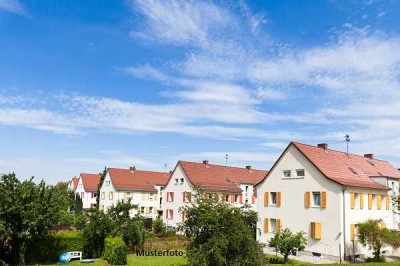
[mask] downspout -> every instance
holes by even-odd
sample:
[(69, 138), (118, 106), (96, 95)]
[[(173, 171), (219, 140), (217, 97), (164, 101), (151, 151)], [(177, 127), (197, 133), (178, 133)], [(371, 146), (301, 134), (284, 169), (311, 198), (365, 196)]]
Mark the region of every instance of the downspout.
[(342, 205), (343, 211), (343, 257), (345, 261), (346, 259), (346, 214), (345, 193), (346, 189), (347, 191), (347, 186), (343, 186), (342, 190), (343, 200), (343, 207)]

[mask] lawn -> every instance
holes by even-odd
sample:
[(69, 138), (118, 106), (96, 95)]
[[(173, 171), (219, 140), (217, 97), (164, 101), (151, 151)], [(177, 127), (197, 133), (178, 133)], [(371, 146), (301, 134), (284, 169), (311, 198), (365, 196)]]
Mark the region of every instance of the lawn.
[[(145, 257), (147, 256), (136, 256), (136, 254), (129, 254), (128, 257), (128, 265), (143, 266), (182, 266), (186, 264), (186, 259), (185, 257), (173, 256), (168, 256), (162, 257), (152, 256)], [(87, 264), (82, 264), (79, 260), (75, 260), (65, 265), (72, 266), (80, 265), (81, 266), (85, 265), (92, 266), (99, 266), (108, 265), (106, 261), (101, 260), (97, 260), (93, 263)]]

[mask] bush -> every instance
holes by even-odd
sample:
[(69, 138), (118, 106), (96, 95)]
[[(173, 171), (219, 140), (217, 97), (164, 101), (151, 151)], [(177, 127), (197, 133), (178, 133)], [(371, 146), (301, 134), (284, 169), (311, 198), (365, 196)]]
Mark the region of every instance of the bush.
[(287, 261), (283, 258), (279, 257), (272, 257), (268, 258), (269, 265), (270, 264), (286, 264)]
[(154, 221), (153, 224), (153, 232), (157, 235), (163, 235), (165, 233), (166, 229), (166, 228), (163, 222), (160, 218), (161, 217), (157, 217)]
[(176, 236), (176, 230), (170, 229), (168, 230), (167, 230), (162, 234), (160, 235), (163, 237), (167, 237)]
[(127, 249), (126, 245), (124, 241), (121, 237), (107, 237), (105, 240), (105, 245), (104, 250), (103, 259), (107, 260), (110, 263), (116, 265), (125, 265), (127, 262)]
[(56, 262), (60, 254), (64, 252), (71, 251), (83, 251), (84, 241), (85, 243), (82, 233), (75, 231), (67, 231), (65, 232), (61, 232), (49, 235), (45, 238), (28, 244), (26, 255), (26, 261), (31, 264), (35, 263), (44, 262)]

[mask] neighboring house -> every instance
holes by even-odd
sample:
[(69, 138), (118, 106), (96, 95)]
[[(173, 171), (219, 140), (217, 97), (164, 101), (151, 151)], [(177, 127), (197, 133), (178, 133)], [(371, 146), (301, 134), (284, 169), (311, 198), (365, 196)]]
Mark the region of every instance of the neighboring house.
[[(400, 172), (387, 161), (375, 159), (371, 153), (361, 156), (328, 149), (328, 144), (320, 144), (313, 146), (295, 142), (291, 142), (273, 166), (265, 178), (256, 185), (259, 202), (257, 207), (259, 218), (258, 227), (260, 231), (256, 238), (263, 243), (267, 243), (273, 237), (275, 232), (284, 228), (290, 228), (293, 232), (305, 231), (308, 241), (305, 251), (317, 256), (323, 256), (329, 259), (337, 260), (341, 257), (347, 259), (354, 255), (362, 255), (372, 252), (360, 245), (357, 239), (355, 224), (363, 222), (369, 219), (382, 219), (385, 225), (391, 229), (398, 229), (399, 217), (393, 210), (398, 208), (396, 203), (391, 201), (391, 195), (398, 195)], [(390, 253), (391, 249), (385, 248), (385, 250)]]
[(130, 197), (131, 203), (138, 206), (137, 209), (132, 209), (130, 213), (132, 217), (139, 213), (144, 217), (155, 218), (159, 215), (162, 216), (162, 191), (169, 177), (169, 173), (137, 170), (134, 166), (129, 169), (108, 168), (104, 181), (100, 190), (100, 208), (106, 212), (111, 206), (115, 206), (120, 201), (127, 201)]
[(85, 209), (90, 209), (95, 207), (96, 206), (96, 202), (97, 190), (100, 179), (100, 174), (81, 173), (79, 179), (75, 193), (77, 195), (81, 198), (82, 202), (82, 208)]
[(75, 177), (73, 177), (68, 183), (68, 191), (73, 191), (74, 193), (76, 189), (78, 184), (79, 178)]
[(252, 206), (255, 211), (256, 207), (256, 198), (254, 193), (253, 186), (267, 174), (267, 171), (255, 170), (249, 166), (243, 167), (244, 168), (210, 164), (206, 160), (202, 163), (179, 161), (176, 166), (164, 190), (164, 219), (167, 226), (176, 227), (181, 222), (185, 220), (185, 214), (180, 212), (179, 208), (188, 204), (192, 201), (195, 187), (199, 187), (205, 192), (206, 196), (232, 204), (235, 206), (241, 206), (246, 203)]

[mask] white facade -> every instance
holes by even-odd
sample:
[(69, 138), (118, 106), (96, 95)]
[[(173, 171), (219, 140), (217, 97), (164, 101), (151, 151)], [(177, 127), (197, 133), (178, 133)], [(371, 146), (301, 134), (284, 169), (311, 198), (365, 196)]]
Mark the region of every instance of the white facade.
[[(180, 212), (180, 208), (190, 204), (190, 201), (194, 201), (194, 188), (184, 171), (180, 163), (178, 164), (163, 192), (163, 202), (164, 208), (163, 219), (166, 225), (172, 227), (177, 227), (179, 223), (183, 222), (186, 217)], [(254, 186), (251, 184), (241, 184), (237, 186), (242, 189), (241, 198), (240, 198), (239, 194), (231, 199), (232, 195), (228, 193), (229, 200), (227, 202), (234, 206), (239, 207), (246, 203), (246, 200), (253, 210), (256, 210), (256, 198), (254, 194)], [(213, 192), (204, 191), (209, 195)], [(213, 193), (224, 194), (219, 192), (215, 192)], [(186, 193), (184, 198), (183, 193)]]
[(138, 206), (137, 209), (132, 209), (130, 212), (131, 218), (139, 213), (143, 216), (149, 218), (157, 218), (159, 211), (162, 211), (162, 207), (160, 199), (160, 195), (162, 195), (162, 186), (155, 186), (156, 191), (142, 191), (133, 189), (129, 190), (116, 190), (114, 186), (110, 177), (108, 172), (100, 189), (100, 199), (99, 208), (105, 212), (112, 206), (115, 206), (118, 202), (123, 201), (127, 201), (130, 197), (131, 203)]
[[(392, 210), (392, 205), (388, 211), (383, 196), (381, 210), (377, 210), (377, 195), (387, 196), (387, 192), (382, 190), (370, 190), (357, 188), (345, 187), (325, 177), (298, 149), (291, 145), (271, 171), (266, 179), (257, 186), (258, 204), (257, 208), (259, 217), (257, 239), (263, 243), (267, 243), (274, 235), (275, 225), (280, 223), (280, 228), (289, 228), (294, 232), (304, 231), (307, 235), (308, 243), (305, 251), (336, 259), (344, 255), (353, 256), (352, 225), (362, 222), (368, 219), (382, 219), (388, 228), (397, 229), (397, 220)], [(370, 252), (358, 244), (356, 239), (354, 248), (355, 254), (364, 254)], [(271, 195), (280, 191), (280, 206), (271, 203)], [(317, 229), (321, 234), (320, 239), (313, 239), (312, 234), (312, 223), (316, 223)], [(368, 194), (375, 195), (372, 209), (368, 208)], [(354, 209), (350, 205), (350, 194), (355, 192)], [(360, 209), (361, 195), (356, 193), (363, 193), (363, 209)], [(268, 205), (264, 206), (265, 193), (268, 194)], [(310, 207), (305, 207), (308, 195), (310, 195)], [(291, 177), (285, 177), (284, 171), (291, 171)], [(322, 194), (326, 195), (324, 204), (320, 201)], [(396, 179), (394, 191), (398, 191), (398, 183)], [(296, 173), (301, 173), (298, 178)], [(264, 222), (268, 223), (266, 228)]]
[(87, 209), (94, 208), (96, 203), (96, 192), (94, 191), (86, 191), (83, 185), (82, 178), (79, 178), (78, 184), (76, 189), (75, 192), (75, 193), (77, 196), (78, 194), (82, 201), (82, 207), (83, 209)]

